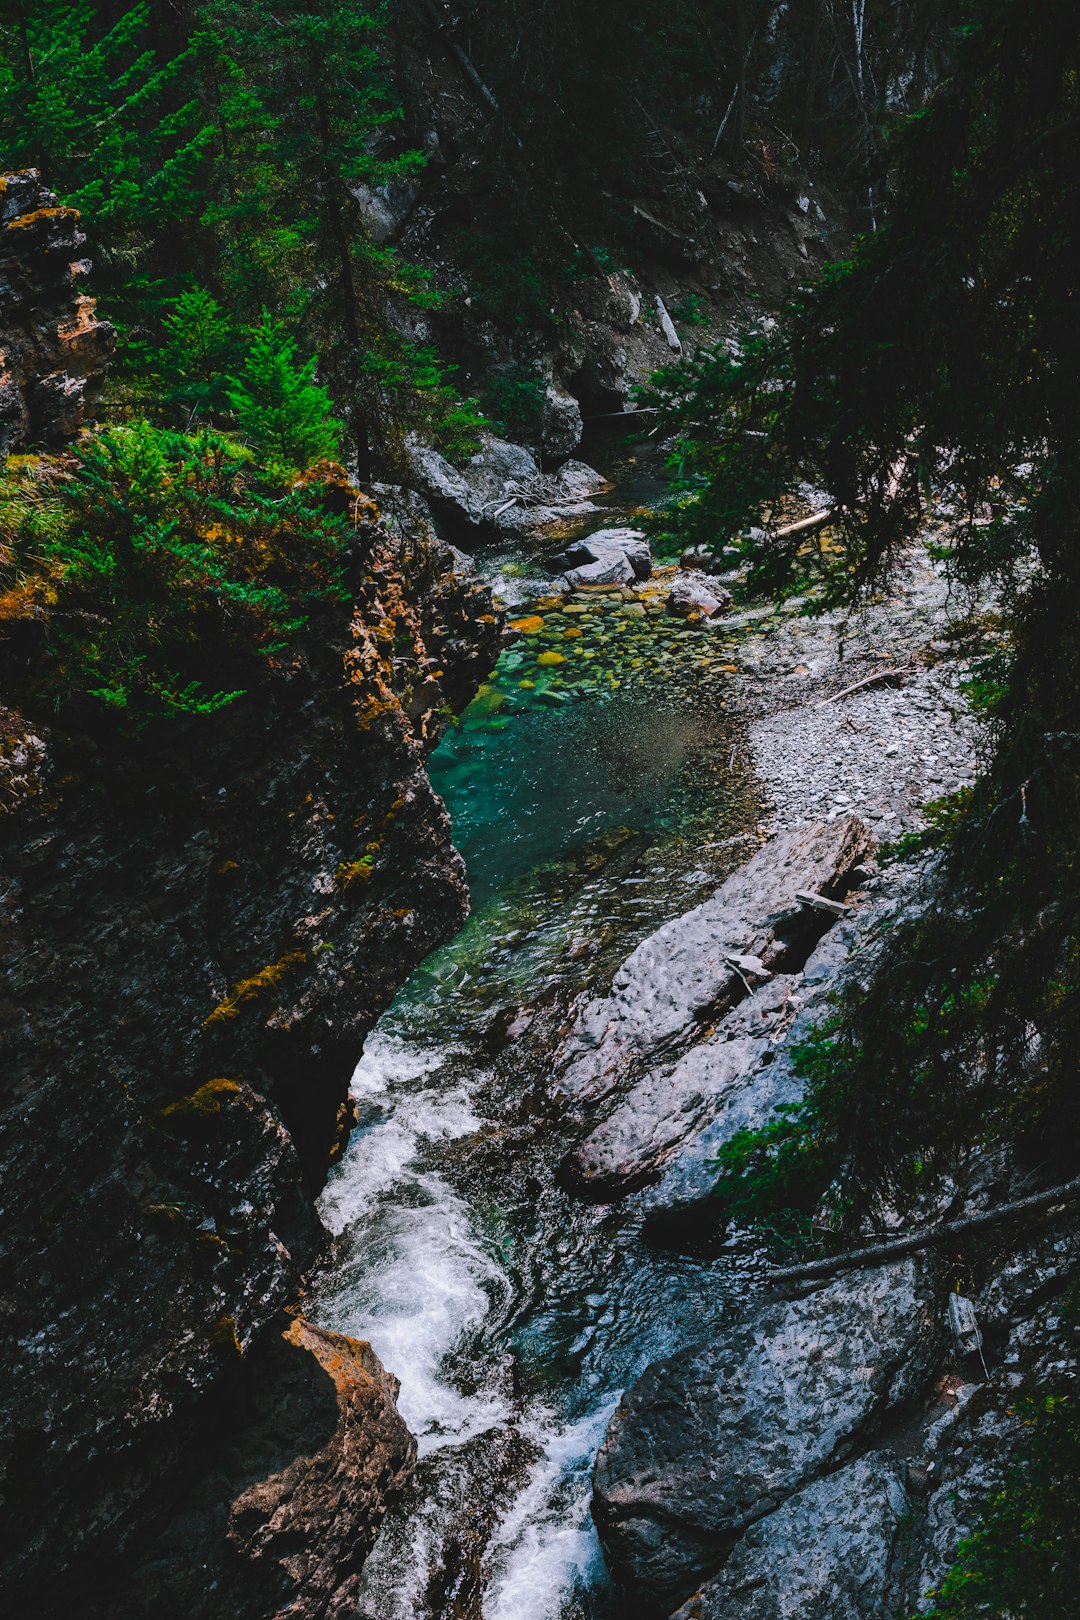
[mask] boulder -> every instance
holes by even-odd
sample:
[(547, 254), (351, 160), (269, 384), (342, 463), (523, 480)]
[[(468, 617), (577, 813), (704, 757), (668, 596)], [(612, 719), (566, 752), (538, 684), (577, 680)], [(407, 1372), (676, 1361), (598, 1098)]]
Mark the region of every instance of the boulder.
[(718, 577), (722, 579), (736, 569), (739, 559), (738, 548), (728, 546), (715, 549), (706, 546), (694, 546), (683, 552), (679, 564), (681, 571)]
[(774, 1053), (775, 1030), (789, 1020), (798, 979), (782, 975), (759, 988), (720, 1020), (712, 1034), (672, 1065), (655, 1068), (634, 1085), (608, 1118), (569, 1154), (563, 1170), (573, 1189), (604, 1200), (623, 1196), (657, 1178), (680, 1144), (700, 1130), (704, 1122), (720, 1112), (737, 1116), (746, 1110), (731, 1109), (732, 1098), (752, 1089), (755, 1075)]
[(547, 480), (552, 493), (556, 493), (571, 501), (586, 501), (609, 486), (606, 479), (593, 468), (580, 460), (569, 459)]
[(295, 1360), (310, 1357), (309, 1368), (293, 1374), (294, 1389), (286, 1385), (279, 1409), (251, 1438), (256, 1455), (259, 1442), (278, 1441), (288, 1424), (296, 1428), (296, 1454), (279, 1471), (248, 1486), (234, 1501), (229, 1515), (228, 1540), (250, 1571), (252, 1582), (282, 1593), (290, 1615), (346, 1616), (354, 1614), (363, 1561), (375, 1538), (389, 1496), (403, 1488), (415, 1465), (416, 1444), (396, 1409), (399, 1380), (388, 1374), (369, 1345), (295, 1319), (283, 1337)]
[(459, 471), (433, 447), (413, 443), (407, 447), (408, 479), (410, 487), (432, 504), (438, 511), (477, 526), (482, 520), (482, 506), (476, 494)]
[[(758, 1005), (776, 1030), (767, 1037), (759, 1061), (723, 1085), (709, 1084), (703, 1106), (691, 1113), (685, 1132), (673, 1151), (664, 1148), (653, 1156), (644, 1141), (647, 1122), (641, 1132), (641, 1146), (633, 1158), (627, 1150), (622, 1164), (628, 1169), (641, 1163), (646, 1154), (650, 1173), (659, 1165), (659, 1178), (643, 1196), (647, 1227), (654, 1238), (703, 1228), (716, 1218), (712, 1197), (717, 1175), (712, 1165), (722, 1147), (741, 1130), (757, 1130), (769, 1122), (778, 1107), (799, 1101), (805, 1091), (805, 1080), (793, 1071), (793, 1051), (825, 1016), (827, 1000), (844, 970), (850, 953), (858, 946), (860, 961), (866, 961), (867, 937), (882, 915), (882, 904), (869, 904), (834, 925), (815, 948), (800, 974), (776, 978), (737, 1009), (749, 1018)], [(716, 1027), (715, 1035), (688, 1056), (687, 1065), (698, 1051), (709, 1066), (708, 1080), (715, 1081), (721, 1072), (713, 1068), (709, 1049), (735, 1025), (730, 1015)], [(784, 1007), (775, 1016), (769, 1011), (770, 995), (784, 996)], [(654, 1178), (638, 1174), (635, 1186)]]
[(624, 559), (630, 566), (629, 577), (623, 569), (620, 578), (627, 580), (648, 578), (652, 570), (651, 546), (644, 533), (630, 528), (617, 527), (597, 531), (572, 543), (562, 552), (551, 559), (549, 565), (557, 572), (565, 572), (571, 583), (608, 583), (593, 576), (577, 578), (586, 568), (614, 565)]
[[(430, 504), (422, 495), (401, 485), (381, 482), (372, 482), (368, 487), (387, 530), (397, 538), (413, 541), (437, 536), (435, 517)], [(457, 553), (459, 559), (463, 554)]]
[(398, 236), (412, 212), (420, 195), (420, 187), (416, 181), (408, 178), (398, 178), (372, 188), (362, 183), (356, 183), (351, 189), (361, 216), (373, 240), (379, 244), (390, 242)]
[(433, 447), (412, 443), (407, 448), (409, 485), (445, 514), (474, 526), (492, 521), (499, 507), (540, 479), (540, 470), (532, 454), (524, 447), (490, 437), (459, 471)]
[(541, 403), (539, 432), (541, 449), (546, 458), (558, 459), (570, 455), (580, 444), (583, 432), (582, 414), (578, 400), (558, 382), (552, 381), (547, 386)]
[(687, 1599), (703, 1579), (714, 1576), (746, 1530), (853, 1454), (889, 1411), (917, 1396), (937, 1361), (941, 1336), (928, 1282), (914, 1259), (844, 1276), (798, 1300), (756, 1304), (735, 1317), (724, 1336), (653, 1363), (621, 1401), (595, 1464), (593, 1514), (612, 1576), (648, 1612), (662, 1617)]
[(838, 1620), (882, 1620), (905, 1611), (900, 1577), (904, 1535), (910, 1523), (911, 1507), (905, 1488), (906, 1468), (889, 1452), (875, 1451), (796, 1493), (777, 1510), (747, 1530), (720, 1574), (702, 1587), (671, 1620)]
[(568, 587), (572, 589), (591, 586), (630, 585), (636, 577), (632, 563), (626, 555), (620, 552), (612, 552), (601, 558), (569, 569), (564, 577)]
[(731, 875), (710, 898), (682, 916), (671, 920), (641, 943), (616, 972), (609, 994), (588, 1001), (577, 1015), (559, 1053), (558, 1090), (575, 1101), (591, 1103), (609, 1094), (629, 1075), (668, 1052), (673, 1055), (747, 994), (746, 976), (732, 961), (733, 956), (756, 956), (768, 972), (784, 972), (801, 965), (829, 925), (828, 914), (806, 906), (796, 896), (801, 890), (840, 899), (850, 885), (852, 872), (873, 847), (872, 835), (856, 816), (846, 816), (830, 822), (792, 829), (763, 846), (747, 865)]
[(539, 465), (530, 451), (523, 446), (490, 437), (469, 460), (463, 470), (463, 477), (484, 515), (489, 517), (496, 508), (515, 495), (526, 491), (541, 478)]
[(666, 604), (669, 611), (680, 617), (710, 618), (730, 607), (733, 599), (730, 592), (713, 576), (688, 573), (677, 575), (672, 582)]
[(596, 509), (589, 498), (605, 486), (602, 476), (582, 462), (570, 460), (554, 474), (543, 475), (533, 454), (523, 446), (488, 437), (461, 470), (454, 467), (435, 449), (412, 442), (407, 449), (409, 487), (426, 499), (444, 521), (473, 528), (494, 527), (506, 533), (530, 533), (577, 516), (586, 517)]

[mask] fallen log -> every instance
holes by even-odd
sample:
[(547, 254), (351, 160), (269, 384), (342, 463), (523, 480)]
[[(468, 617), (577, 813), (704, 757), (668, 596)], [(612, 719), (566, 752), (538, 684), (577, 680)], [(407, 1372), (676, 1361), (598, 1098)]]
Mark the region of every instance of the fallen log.
[(774, 539), (781, 539), (809, 529), (822, 526), (830, 521), (834, 515), (833, 509), (827, 509), (772, 531), (770, 537)]
[(979, 1230), (1019, 1216), (1041, 1212), (1056, 1205), (1071, 1202), (1080, 1196), (1080, 1176), (1073, 1181), (1010, 1203), (935, 1227), (924, 1227), (900, 1238), (789, 1267), (771, 1269), (766, 1275), (769, 1282), (788, 1282), (828, 1277), (839, 1271), (873, 1265), (909, 1254), (919, 1249)]
[(828, 913), (837, 918), (845, 916), (851, 909), (850, 905), (840, 901), (830, 899), (815, 892), (797, 890), (794, 897), (805, 906)]

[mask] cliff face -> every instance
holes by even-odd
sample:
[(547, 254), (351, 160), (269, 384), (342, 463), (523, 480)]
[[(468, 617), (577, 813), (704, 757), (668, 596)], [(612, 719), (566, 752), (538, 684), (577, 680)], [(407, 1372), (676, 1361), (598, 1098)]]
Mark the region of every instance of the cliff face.
[(0, 1001), (0, 1299), (5, 1329), (0, 1360), (4, 1590), (37, 1612), (115, 1613), (226, 1616), (345, 1612), (386, 1492), (408, 1475), (414, 1448), (392, 1404), (395, 1387), (367, 1348), (319, 1335), (294, 1316), (301, 1279), (323, 1240), (311, 1202), (353, 1122), (346, 1087), (365, 1035), (415, 964), (456, 930), (468, 912), (464, 871), (423, 764), (450, 711), (465, 705), (496, 656), (500, 627), (486, 590), (455, 570), (453, 554), (433, 541), (392, 542), (371, 510), (358, 530), (350, 602), (324, 605), (299, 651), (236, 705), (122, 747), (105, 730), (35, 726), (10, 709), (0, 711), (0, 949), (7, 982)]
[(353, 615), (328, 613), (298, 663), (248, 699), (157, 749), (120, 762), (83, 738), (31, 734), (7, 713), (0, 848), (4, 877), (1, 1176), (5, 1185), (3, 1443), (9, 1523), (7, 1576), (22, 1595), (47, 1609), (57, 1573), (89, 1557), (105, 1592), (120, 1560), (178, 1481), (197, 1471), (227, 1401), (230, 1419), (247, 1420), (248, 1395), (269, 1399), (257, 1363), (276, 1360), (258, 1344), (292, 1300), (323, 1236), (310, 1204), (351, 1124), (346, 1084), (365, 1035), (413, 966), (458, 927), (468, 911), (464, 872), (422, 764), (447, 706), (463, 704), (495, 655), (498, 627), (485, 591), (453, 573), (448, 552), (431, 551), (425, 578), (403, 576), (389, 541), (377, 541)]
[(96, 318), (94, 301), (79, 289), (91, 265), (81, 255), (85, 242), (76, 210), (60, 206), (34, 169), (0, 175), (0, 455), (6, 455), (26, 439), (62, 444), (82, 426), (86, 406), (92, 402), (114, 348), (115, 336), (112, 326)]

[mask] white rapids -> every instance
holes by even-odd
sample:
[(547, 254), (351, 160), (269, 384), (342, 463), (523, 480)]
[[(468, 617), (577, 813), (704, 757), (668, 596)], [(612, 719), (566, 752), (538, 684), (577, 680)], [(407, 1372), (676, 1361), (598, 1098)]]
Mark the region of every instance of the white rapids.
[(437, 1075), (455, 1049), (424, 1048), (377, 1030), (370, 1038), (351, 1085), (363, 1121), (319, 1204), (324, 1223), (346, 1246), (345, 1257), (318, 1309), (323, 1324), (369, 1342), (402, 1383), (398, 1406), (428, 1464), (423, 1496), (402, 1519), (387, 1524), (365, 1568), (359, 1615), (366, 1620), (409, 1620), (423, 1611), (422, 1597), (450, 1518), (458, 1508), (469, 1463), (453, 1454), (485, 1434), (512, 1430), (526, 1441), (533, 1459), (506, 1511), (495, 1521), (484, 1556), (483, 1620), (559, 1620), (567, 1595), (602, 1580), (602, 1559), (589, 1512), (591, 1464), (617, 1396), (603, 1393), (585, 1417), (566, 1423), (543, 1403), (514, 1400), (500, 1378), (462, 1394), (444, 1368), (447, 1358), (463, 1339), (481, 1330), (488, 1314), (506, 1308), (513, 1286), (495, 1247), (474, 1231), (470, 1209), (441, 1176), (425, 1166), (423, 1150), (465, 1139), (484, 1127), (462, 1085), (439, 1085)]

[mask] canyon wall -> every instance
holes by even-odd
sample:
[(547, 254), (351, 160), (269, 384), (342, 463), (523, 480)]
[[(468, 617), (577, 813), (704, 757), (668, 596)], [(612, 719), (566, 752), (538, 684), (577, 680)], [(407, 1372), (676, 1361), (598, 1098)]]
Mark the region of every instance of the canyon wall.
[[(393, 1405), (396, 1386), (367, 1347), (313, 1329), (299, 1315), (302, 1280), (325, 1241), (313, 1202), (354, 1121), (347, 1086), (365, 1036), (413, 967), (460, 926), (469, 909), (464, 870), (423, 764), (451, 714), (465, 705), (496, 656), (501, 627), (488, 594), (435, 539), (393, 540), (372, 506), (361, 504), (347, 573), (351, 599), (324, 602), (293, 653), (270, 663), (259, 687), (215, 715), (180, 718), (132, 743), (107, 729), (0, 708), (0, 945), (6, 984), (0, 996), (0, 1303), (4, 1323), (0, 1422), (5, 1526), (0, 1580), (12, 1603), (42, 1613), (220, 1616), (346, 1613), (387, 1492), (407, 1479), (415, 1448)], [(86, 399), (108, 343), (73, 284), (66, 297), (3, 334), (5, 353), (21, 356), (8, 432), (50, 440), (62, 419), (35, 414), (55, 352), (23, 338), (82, 319), (99, 337), (66, 372), (68, 397)], [(26, 258), (6, 261), (9, 287), (40, 286), (63, 242), (77, 242), (77, 222), (64, 210), (17, 237)]]

